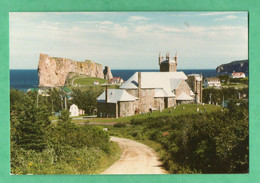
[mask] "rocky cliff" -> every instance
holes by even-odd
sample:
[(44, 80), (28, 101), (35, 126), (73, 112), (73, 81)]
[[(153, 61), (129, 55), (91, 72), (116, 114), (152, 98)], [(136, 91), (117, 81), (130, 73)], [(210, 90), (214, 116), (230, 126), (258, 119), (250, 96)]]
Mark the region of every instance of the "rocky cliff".
[(234, 61), (227, 64), (223, 64), (217, 67), (216, 70), (217, 73), (226, 73), (241, 72), (248, 73), (249, 64), (248, 60), (241, 60), (237, 61)]
[(68, 59), (62, 58), (51, 57), (45, 54), (40, 54), (39, 60), (38, 71), (39, 82), (39, 86), (45, 86), (51, 87), (60, 86), (64, 86), (66, 80), (69, 73), (71, 74), (72, 73), (84, 75), (91, 77), (105, 78), (104, 77), (103, 70), (103, 66), (100, 64), (91, 61), (79, 62)]

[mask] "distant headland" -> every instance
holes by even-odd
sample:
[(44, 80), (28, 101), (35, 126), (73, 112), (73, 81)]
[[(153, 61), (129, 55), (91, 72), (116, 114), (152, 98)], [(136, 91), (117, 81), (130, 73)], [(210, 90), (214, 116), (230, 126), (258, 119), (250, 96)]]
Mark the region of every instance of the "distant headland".
[(240, 60), (236, 61), (233, 61), (229, 63), (225, 64), (223, 64), (217, 67), (216, 70), (217, 73), (226, 73), (241, 72), (248, 73), (249, 65), (249, 61), (247, 60)]
[(41, 87), (47, 87), (64, 86), (67, 80), (72, 77), (76, 75), (83, 75), (91, 77), (102, 78), (109, 79), (113, 77), (110, 69), (107, 65), (105, 68), (103, 72), (103, 65), (89, 60), (86, 60), (82, 62), (72, 61), (74, 60), (64, 58), (50, 57), (49, 55), (43, 54), (41, 53), (39, 57), (38, 71), (39, 85)]

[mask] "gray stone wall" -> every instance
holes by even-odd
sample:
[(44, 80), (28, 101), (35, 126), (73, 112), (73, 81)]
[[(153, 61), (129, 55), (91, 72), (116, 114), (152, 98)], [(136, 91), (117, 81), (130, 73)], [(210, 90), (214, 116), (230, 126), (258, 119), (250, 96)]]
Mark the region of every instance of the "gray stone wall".
[(173, 107), (175, 104), (176, 106), (176, 99), (177, 98), (172, 97), (168, 98), (168, 108)]
[(176, 98), (183, 92), (190, 96), (190, 90), (189, 86), (186, 82), (186, 81), (183, 80), (180, 84), (176, 90), (176, 94), (175, 92)]
[(139, 98), (138, 95), (138, 89), (125, 89), (129, 94), (138, 98)]
[(203, 78), (202, 81), (199, 81), (195, 82), (195, 77), (193, 76), (188, 76), (187, 82), (193, 92), (195, 92), (197, 90), (198, 93), (197, 98), (198, 96), (198, 100), (201, 104), (202, 102), (202, 88), (203, 82), (202, 84)]
[(154, 100), (155, 90), (153, 89), (141, 89), (141, 96), (139, 98), (139, 108), (141, 112), (149, 112), (149, 109), (154, 107)]
[(118, 117), (122, 117), (134, 115), (135, 114), (135, 110), (137, 107), (137, 103), (133, 101), (128, 101), (124, 102), (118, 102)]
[(160, 72), (176, 72), (177, 71), (177, 67), (175, 63), (161, 63), (160, 66)]
[(160, 98), (154, 98), (154, 108), (156, 108), (157, 110), (161, 110), (159, 109), (163, 110), (165, 107), (164, 102), (164, 98), (162, 97)]

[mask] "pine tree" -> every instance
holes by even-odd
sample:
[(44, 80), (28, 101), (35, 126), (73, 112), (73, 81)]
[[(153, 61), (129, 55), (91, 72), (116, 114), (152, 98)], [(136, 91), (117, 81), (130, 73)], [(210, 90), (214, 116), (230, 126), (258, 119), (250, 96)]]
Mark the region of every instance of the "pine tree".
[(25, 149), (30, 149), (38, 151), (42, 151), (46, 146), (47, 139), (46, 138), (46, 130), (49, 125), (50, 125), (50, 121), (48, 118), (49, 112), (46, 106), (39, 105), (37, 108), (37, 102), (30, 97), (31, 96), (25, 95), (19, 106), (16, 108), (14, 120), (14, 126), (16, 127), (17, 145)]

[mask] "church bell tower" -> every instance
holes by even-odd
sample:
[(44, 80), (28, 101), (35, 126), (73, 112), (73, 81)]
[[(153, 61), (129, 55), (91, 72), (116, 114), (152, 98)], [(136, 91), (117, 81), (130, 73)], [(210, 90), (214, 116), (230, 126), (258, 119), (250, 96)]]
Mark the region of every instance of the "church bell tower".
[(172, 58), (174, 59), (171, 59), (170, 54), (170, 52), (168, 52), (166, 53), (166, 57), (165, 61), (161, 55), (161, 53), (159, 53), (159, 60), (160, 72), (177, 72), (177, 68), (178, 56), (177, 51), (174, 57)]

